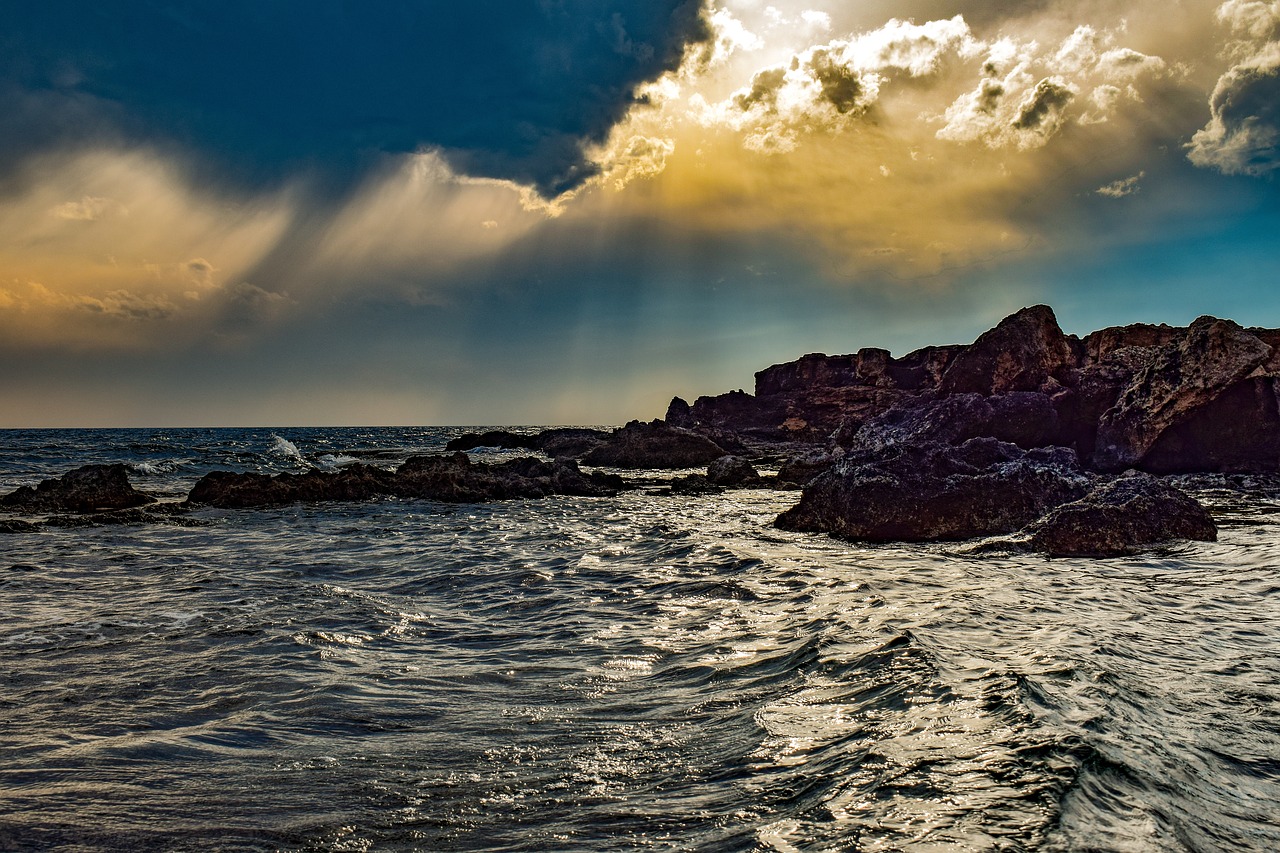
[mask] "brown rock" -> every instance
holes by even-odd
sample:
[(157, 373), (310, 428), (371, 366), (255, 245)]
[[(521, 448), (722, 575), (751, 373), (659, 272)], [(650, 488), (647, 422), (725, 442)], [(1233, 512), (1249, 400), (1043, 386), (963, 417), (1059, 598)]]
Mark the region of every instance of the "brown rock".
[(1065, 374), (1076, 366), (1072, 347), (1060, 328), (1051, 308), (1044, 304), (1022, 309), (979, 337), (976, 341), (954, 359), (944, 373), (938, 389), (945, 394), (963, 393), (998, 394), (1014, 391), (1036, 391), (1051, 378), (1064, 378)]
[(1101, 470), (1116, 471), (1139, 464), (1161, 435), (1170, 428), (1186, 420), (1260, 365), (1272, 354), (1272, 348), (1231, 321), (1202, 316), (1192, 324), (1183, 338), (1160, 347), (1152, 361), (1137, 373), (1113, 405), (1099, 420), (1093, 463)]

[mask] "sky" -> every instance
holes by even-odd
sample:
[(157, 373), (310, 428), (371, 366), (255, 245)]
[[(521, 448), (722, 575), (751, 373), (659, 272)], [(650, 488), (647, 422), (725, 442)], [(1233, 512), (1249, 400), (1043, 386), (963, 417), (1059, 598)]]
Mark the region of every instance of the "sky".
[(376, 4), (328, 0), (47, 0), (0, 9), (0, 427), (511, 424), (608, 424), (662, 416), (669, 400), (752, 387), (754, 371), (810, 353), (967, 342), (1025, 304), (1049, 303), (1069, 334), (1130, 322), (1185, 324), (1206, 313), (1252, 326), (1280, 327), (1280, 0), (1021, 0), (623, 0), (385, 0)]

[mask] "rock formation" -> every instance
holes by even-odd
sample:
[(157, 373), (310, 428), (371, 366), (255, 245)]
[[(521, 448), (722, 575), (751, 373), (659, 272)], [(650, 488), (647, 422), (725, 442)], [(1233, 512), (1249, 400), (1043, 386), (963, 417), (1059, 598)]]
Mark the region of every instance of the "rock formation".
[(46, 479), (34, 487), (21, 487), (0, 499), (0, 506), (15, 510), (38, 513), (49, 512), (69, 512), (86, 513), (107, 510), (115, 510), (141, 506), (155, 502), (155, 498), (136, 490), (128, 480), (128, 467), (123, 464), (99, 465), (80, 466), (58, 478)]

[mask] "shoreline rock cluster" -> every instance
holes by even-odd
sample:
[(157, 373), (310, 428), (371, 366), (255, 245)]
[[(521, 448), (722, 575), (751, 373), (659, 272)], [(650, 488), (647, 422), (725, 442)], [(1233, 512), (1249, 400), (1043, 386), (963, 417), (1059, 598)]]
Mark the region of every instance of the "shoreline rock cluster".
[[(1246, 329), (1231, 321), (1202, 316), (1186, 328), (1140, 324), (1104, 329), (1081, 338), (1063, 333), (1050, 307), (1039, 305), (1018, 311), (968, 345), (930, 346), (895, 359), (884, 349), (864, 349), (848, 355), (813, 354), (757, 372), (754, 395), (741, 390), (688, 402), (674, 398), (663, 420), (630, 423), (613, 431), (562, 427), (531, 434), (501, 431), (464, 435), (449, 443), (447, 455), (414, 457), (393, 471), (359, 463), (331, 472), (268, 475), (214, 471), (199, 480), (182, 506), (247, 508), (311, 501), (393, 498), (469, 502), (564, 495), (605, 496), (640, 485), (586, 466), (623, 470), (703, 468), (707, 471), (672, 477), (665, 482), (667, 495), (698, 495), (736, 488), (802, 489), (798, 504), (776, 520), (783, 529), (819, 532), (854, 541), (951, 541), (1013, 534), (1012, 546), (1053, 554), (1114, 555), (1175, 539), (1214, 540), (1217, 531), (1204, 507), (1159, 476), (1188, 473), (1280, 473), (1280, 330)], [(0, 507), (29, 512), (137, 512), (153, 500), (129, 486), (125, 466), (89, 466), (0, 498)], [(541, 453), (498, 463), (474, 463), (465, 450), (503, 448)], [(29, 521), (0, 521), (0, 530), (22, 530)], [(776, 467), (777, 476), (760, 476), (756, 465)]]

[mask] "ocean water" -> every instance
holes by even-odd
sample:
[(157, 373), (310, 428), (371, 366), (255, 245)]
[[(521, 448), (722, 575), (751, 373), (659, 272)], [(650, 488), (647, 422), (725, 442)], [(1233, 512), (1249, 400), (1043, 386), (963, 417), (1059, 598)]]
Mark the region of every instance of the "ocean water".
[[(1218, 517), (1221, 538), (1109, 561), (965, 553), (963, 546), (864, 546), (772, 529), (769, 522), (798, 495), (757, 489), (688, 498), (633, 491), (614, 498), (563, 498), (470, 505), (388, 500), (247, 511), (198, 510), (184, 523), (51, 529), (0, 536), (0, 850), (1007, 851), (1276, 851), (1280, 838), (1280, 482), (1191, 480)], [(136, 486), (175, 501), (208, 469), (296, 471), (360, 460), (392, 466), (413, 453), (438, 451), (460, 429), (14, 431), (0, 433), (0, 493), (88, 462), (128, 462)]]

